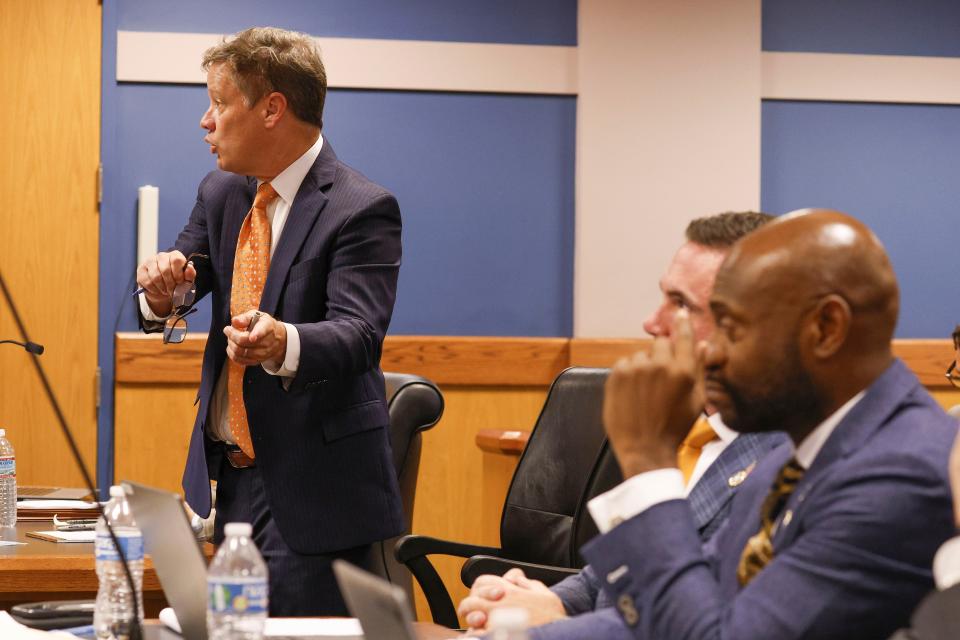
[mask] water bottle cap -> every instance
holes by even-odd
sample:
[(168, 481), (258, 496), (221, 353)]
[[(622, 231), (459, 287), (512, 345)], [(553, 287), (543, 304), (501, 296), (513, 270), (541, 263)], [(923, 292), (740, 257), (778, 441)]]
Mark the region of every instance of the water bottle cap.
[(515, 631), (525, 630), (529, 623), (529, 616), (526, 610), (519, 608), (497, 608), (490, 612), (489, 621), (489, 630)]
[(233, 522), (231, 523), (227, 523), (224, 528), (224, 532), (227, 537), (237, 536), (250, 537), (252, 534), (252, 524), (241, 522)]
[(114, 485), (110, 487), (109, 492), (110, 497), (115, 498), (124, 497), (125, 493), (123, 487), (119, 485)]

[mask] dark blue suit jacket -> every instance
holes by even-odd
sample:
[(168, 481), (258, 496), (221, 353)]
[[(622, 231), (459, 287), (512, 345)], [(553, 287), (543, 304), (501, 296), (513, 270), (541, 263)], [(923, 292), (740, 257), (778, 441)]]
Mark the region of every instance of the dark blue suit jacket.
[(736, 567), (747, 539), (759, 530), (760, 507), (782, 465), (794, 454), (792, 445), (781, 446), (760, 462), (734, 499), (727, 526), (704, 551), (687, 500), (673, 500), (652, 507), (588, 544), (584, 553), (603, 580), (635, 638), (681, 640), (704, 639), (768, 640), (884, 638), (908, 621), (912, 609), (932, 586), (931, 561), (938, 546), (955, 532), (947, 473), (948, 456), (958, 429), (900, 360), (894, 362), (843, 420), (829, 438), (783, 510), (793, 513), (789, 523), (780, 525), (773, 539), (775, 558), (746, 588), (739, 588)]
[[(688, 500), (700, 538), (706, 544), (726, 522), (733, 497), (744, 479), (739, 474), (748, 475), (757, 462), (773, 449), (787, 441), (786, 434), (776, 432), (767, 434), (743, 434), (726, 447), (698, 481), (689, 494)], [(569, 577), (551, 588), (561, 599), (570, 618), (530, 630), (531, 640), (574, 640), (585, 637), (594, 637), (606, 640), (627, 640), (633, 636), (614, 607), (614, 602), (602, 586), (602, 581), (591, 565), (587, 565), (579, 574)]]
[[(300, 553), (322, 553), (353, 547), (398, 535), (403, 529), (402, 508), (390, 451), (384, 383), (379, 364), (383, 340), (392, 314), (401, 255), (401, 222), (398, 204), (391, 194), (339, 161), (327, 140), (299, 189), (272, 258), (259, 309), (297, 327), (301, 344), (300, 365), (290, 387), (284, 390), (281, 378), (267, 374), (261, 367), (246, 367), (244, 397), (251, 435), (273, 518), (289, 547)], [(174, 246), (186, 255), (196, 252), (209, 254), (212, 267), (197, 274), (198, 295), (212, 295), (212, 321), (204, 355), (197, 414), (182, 482), (188, 503), (201, 516), (210, 513), (211, 501), (208, 478), (215, 478), (220, 465), (217, 449), (203, 433), (213, 391), (226, 359), (226, 339), (221, 330), (230, 322), (229, 301), (238, 233), (256, 193), (256, 179), (214, 170), (200, 184), (196, 206)]]

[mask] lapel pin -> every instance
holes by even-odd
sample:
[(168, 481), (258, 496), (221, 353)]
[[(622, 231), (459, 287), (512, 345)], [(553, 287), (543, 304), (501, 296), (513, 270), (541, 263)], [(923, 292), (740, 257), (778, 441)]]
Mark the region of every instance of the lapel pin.
[(756, 465), (756, 460), (744, 469), (737, 472), (728, 478), (728, 485), (732, 488), (739, 486), (747, 477)]

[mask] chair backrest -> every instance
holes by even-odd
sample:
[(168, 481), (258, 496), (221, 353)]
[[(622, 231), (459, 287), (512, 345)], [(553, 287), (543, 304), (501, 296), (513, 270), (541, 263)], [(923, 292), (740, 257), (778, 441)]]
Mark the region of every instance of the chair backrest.
[(587, 563), (580, 553), (583, 545), (599, 533), (598, 529), (586, 506), (591, 499), (619, 485), (623, 480), (622, 472), (609, 443), (605, 440), (602, 450), (590, 475), (580, 502), (578, 513), (574, 516), (572, 545), (573, 553), (573, 566), (581, 567)]
[[(390, 435), (394, 466), (397, 474), (405, 517), (404, 535), (410, 532), (416, 493), (416, 486), (422, 447), (422, 433), (437, 424), (443, 414), (444, 402), (441, 392), (433, 382), (417, 375), (385, 372), (384, 376), (390, 421)], [(408, 604), (413, 602), (412, 577), (408, 569), (396, 561), (393, 550), (397, 537), (372, 545), (369, 566), (371, 571), (406, 591)]]
[(505, 502), (501, 522), (501, 548), (506, 557), (522, 561), (565, 567), (583, 566), (577, 551), (575, 520), (590, 519), (583, 505), (588, 493), (596, 488), (595, 474), (607, 444), (602, 422), (603, 391), (609, 369), (573, 367), (562, 372), (553, 382), (542, 410), (514, 474)]
[(417, 375), (385, 372), (384, 376), (390, 421), (390, 434), (394, 465), (397, 472), (405, 515), (407, 519), (405, 531), (409, 532), (415, 499), (416, 483), (422, 447), (422, 433), (437, 424), (444, 410), (444, 401), (441, 392), (433, 382)]

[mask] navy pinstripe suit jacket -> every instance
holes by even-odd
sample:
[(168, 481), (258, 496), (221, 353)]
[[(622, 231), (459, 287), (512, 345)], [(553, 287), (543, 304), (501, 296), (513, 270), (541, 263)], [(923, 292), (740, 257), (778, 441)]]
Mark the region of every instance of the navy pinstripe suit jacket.
[[(288, 546), (300, 553), (322, 553), (353, 547), (398, 535), (403, 529), (402, 507), (390, 449), (383, 377), (379, 365), (383, 340), (392, 315), (401, 256), (401, 217), (395, 197), (337, 159), (327, 139), (299, 189), (272, 258), (259, 309), (297, 327), (301, 343), (300, 365), (292, 384), (285, 390), (280, 378), (266, 374), (261, 367), (247, 367), (244, 377), (244, 396), (250, 431), (273, 517)], [(210, 268), (198, 274), (198, 295), (212, 295), (212, 321), (203, 361), (198, 410), (182, 482), (188, 503), (201, 516), (210, 513), (211, 501), (208, 479), (217, 475), (220, 459), (203, 432), (211, 397), (226, 358), (226, 339), (221, 330), (230, 322), (229, 302), (238, 232), (255, 196), (256, 180), (216, 170), (201, 182), (195, 207), (175, 246), (186, 255), (197, 251), (210, 255)]]

